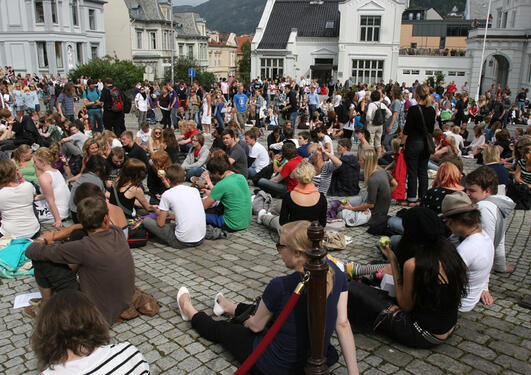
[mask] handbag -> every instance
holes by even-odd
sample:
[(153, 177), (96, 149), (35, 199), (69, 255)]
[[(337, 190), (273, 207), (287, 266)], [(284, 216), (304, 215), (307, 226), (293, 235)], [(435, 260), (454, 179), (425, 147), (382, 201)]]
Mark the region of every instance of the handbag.
[(422, 109), (418, 106), (417, 106), (419, 110), (425, 135), (426, 147), (427, 150), (430, 155), (435, 153), (435, 145), (433, 141), (433, 136), (428, 132), (423, 113)]

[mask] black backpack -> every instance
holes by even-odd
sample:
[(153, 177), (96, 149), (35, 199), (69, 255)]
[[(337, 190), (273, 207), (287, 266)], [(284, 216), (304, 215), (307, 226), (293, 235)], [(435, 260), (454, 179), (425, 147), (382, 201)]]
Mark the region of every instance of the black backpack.
[(336, 115), (339, 122), (343, 124), (345, 124), (350, 121), (349, 114), (349, 110), (344, 102), (343, 102), (335, 108)]
[(386, 113), (385, 109), (382, 109), (380, 104), (374, 114), (372, 122), (372, 125), (375, 126), (383, 125), (385, 121), (385, 117)]

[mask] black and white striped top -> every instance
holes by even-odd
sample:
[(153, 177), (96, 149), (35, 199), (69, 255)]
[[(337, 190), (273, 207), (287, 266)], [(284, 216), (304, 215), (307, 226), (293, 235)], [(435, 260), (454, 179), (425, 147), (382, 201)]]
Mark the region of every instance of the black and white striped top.
[(69, 375), (73, 374), (86, 375), (150, 375), (149, 365), (137, 348), (128, 342), (123, 343), (114, 344), (101, 347), (97, 349), (90, 355), (77, 360), (70, 361), (62, 365), (57, 365), (44, 371), (42, 375)]

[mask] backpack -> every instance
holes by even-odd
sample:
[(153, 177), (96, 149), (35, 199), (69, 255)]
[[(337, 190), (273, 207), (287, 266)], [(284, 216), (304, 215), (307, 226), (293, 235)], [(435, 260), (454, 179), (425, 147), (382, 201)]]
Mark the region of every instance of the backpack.
[(385, 116), (386, 112), (385, 109), (382, 109), (380, 104), (374, 114), (372, 122), (372, 126), (376, 126), (383, 125), (385, 121)]
[(130, 113), (130, 112), (132, 108), (132, 102), (129, 98), (128, 96), (124, 95), (123, 98), (124, 99), (123, 110), (124, 113)]
[(114, 112), (123, 112), (124, 110), (124, 102), (123, 97), (121, 92), (118, 88), (114, 87), (110, 90), (111, 101), (112, 99), (112, 105), (111, 110)]
[(336, 114), (339, 122), (343, 124), (345, 124), (350, 120), (349, 115), (349, 111), (345, 103), (343, 101), (341, 104), (336, 107)]

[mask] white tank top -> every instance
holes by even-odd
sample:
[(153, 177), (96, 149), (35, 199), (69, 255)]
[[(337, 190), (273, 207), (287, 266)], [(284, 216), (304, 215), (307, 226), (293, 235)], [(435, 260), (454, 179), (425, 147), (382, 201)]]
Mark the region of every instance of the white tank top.
[(48, 171), (44, 172), (51, 176), (52, 180), (52, 186), (54, 194), (55, 202), (57, 208), (59, 212), (61, 219), (68, 218), (70, 213), (69, 209), (70, 191), (66, 183), (64, 178), (61, 173), (57, 170), (53, 171)]

